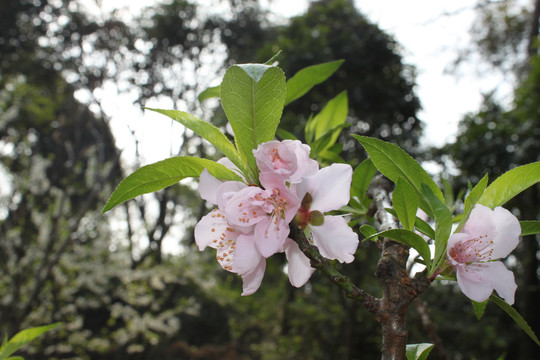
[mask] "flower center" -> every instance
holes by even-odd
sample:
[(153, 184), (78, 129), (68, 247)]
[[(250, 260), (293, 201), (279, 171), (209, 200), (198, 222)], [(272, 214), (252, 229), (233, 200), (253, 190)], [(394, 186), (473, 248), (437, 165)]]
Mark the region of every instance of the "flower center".
[(493, 260), (492, 256), (493, 250), (493, 241), (488, 239), (487, 240), (487, 235), (479, 235), (481, 236), (464, 241), (459, 242), (450, 249), (450, 255), (452, 259), (459, 263), (465, 264), (473, 262), (485, 262)]
[(218, 239), (214, 240), (216, 244), (216, 256), (219, 263), (225, 270), (232, 271), (232, 264), (234, 256), (234, 252), (236, 247), (235, 233), (235, 229), (229, 226), (228, 226)]

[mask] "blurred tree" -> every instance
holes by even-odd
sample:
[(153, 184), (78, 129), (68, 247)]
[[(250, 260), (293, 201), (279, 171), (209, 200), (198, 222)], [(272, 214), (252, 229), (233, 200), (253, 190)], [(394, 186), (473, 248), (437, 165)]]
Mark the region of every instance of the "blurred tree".
[[(518, 83), (514, 91), (514, 101), (508, 106), (501, 105), (493, 93), (485, 95), (481, 109), (476, 113), (468, 114), (460, 123), (456, 141), (442, 149), (443, 159), (448, 155), (460, 172), (458, 183), (462, 185), (469, 181), (476, 183), (486, 173), (493, 179), (505, 171), (517, 166), (532, 162), (540, 161), (540, 125), (538, 108), (540, 108), (540, 62), (538, 56), (540, 1), (532, 1), (532, 7), (518, 7), (514, 1), (503, 1), (498, 3), (481, 2), (484, 6), (479, 6), (479, 18), (483, 20), (474, 25), (478, 28), (474, 40), (482, 56), (495, 67), (504, 71), (512, 71)], [(524, 236), (512, 262), (518, 284), (516, 306), (535, 331), (540, 330), (540, 316), (537, 310), (538, 299), (540, 298), (540, 262), (538, 256), (540, 249), (538, 236)], [(514, 199), (509, 205), (524, 219), (540, 220), (540, 192), (537, 185)], [(525, 337), (510, 335), (508, 354), (520, 358), (540, 358), (540, 349)]]

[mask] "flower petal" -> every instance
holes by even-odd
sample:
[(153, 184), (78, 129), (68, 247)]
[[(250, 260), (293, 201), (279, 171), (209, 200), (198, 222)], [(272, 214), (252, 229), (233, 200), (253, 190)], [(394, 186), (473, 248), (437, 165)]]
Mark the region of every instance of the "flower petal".
[(226, 236), (227, 232), (228, 224), (223, 213), (217, 209), (214, 209), (208, 214), (201, 218), (195, 227), (194, 232), (195, 241), (198, 246), (200, 251), (204, 250), (208, 246), (213, 248), (217, 247), (219, 236)]
[(254, 269), (254, 270), (249, 273), (242, 275), (243, 283), (243, 289), (242, 296), (250, 295), (257, 291), (261, 283), (264, 276), (266, 265), (266, 261), (263, 257), (259, 263)]
[(521, 227), (518, 220), (511, 212), (504, 208), (500, 207), (496, 207), (493, 211), (493, 221), (495, 225), (496, 233), (495, 238), (493, 239), (493, 258), (503, 258), (507, 256), (515, 249), (519, 242), (519, 237), (521, 233)]
[(198, 188), (201, 198), (212, 204), (217, 205), (217, 190), (224, 181), (219, 180), (210, 174), (207, 169), (204, 169), (201, 174), (199, 180), (199, 188)]
[(233, 266), (233, 271), (241, 275), (250, 273), (250, 272), (254, 271), (257, 266), (259, 266), (260, 262), (264, 257), (260, 254), (255, 245), (253, 234), (248, 235), (241, 235), (237, 237), (234, 257)]
[(310, 261), (307, 257), (300, 249), (297, 243), (290, 239), (287, 239), (284, 246), (284, 250), (288, 261), (288, 276), (291, 284), (296, 287), (300, 287), (304, 285), (309, 279), (315, 270), (315, 269), (310, 266)]
[[(338, 209), (348, 204), (350, 197), (350, 190), (352, 179), (352, 166), (345, 164), (333, 164), (333, 165), (320, 169), (317, 174), (306, 179), (307, 183), (306, 191), (312, 195), (313, 201), (311, 209), (325, 212)], [(299, 197), (305, 194), (298, 193)]]
[(284, 219), (267, 216), (255, 226), (254, 237), (257, 248), (262, 255), (266, 258), (280, 251), (290, 231), (288, 224)]
[(496, 233), (494, 221), (493, 212), (490, 208), (480, 204), (476, 204), (472, 210), (466, 222), (461, 231), (462, 232), (470, 234), (472, 238), (485, 237), (491, 240), (495, 239)]
[(317, 226), (311, 226), (311, 231), (313, 235), (313, 242), (318, 248), (322, 256), (329, 259), (336, 259), (342, 262), (351, 263), (354, 259), (354, 254), (359, 243), (358, 236), (348, 225), (344, 218), (340, 216), (325, 216), (323, 225)]
[(458, 268), (457, 275), (458, 284), (465, 295), (471, 299), (478, 302), (482, 302), (488, 299), (494, 289), (510, 306), (514, 303), (514, 295), (517, 287), (513, 273), (505, 267), (503, 263), (498, 261), (479, 264), (477, 263), (467, 265), (463, 265)]

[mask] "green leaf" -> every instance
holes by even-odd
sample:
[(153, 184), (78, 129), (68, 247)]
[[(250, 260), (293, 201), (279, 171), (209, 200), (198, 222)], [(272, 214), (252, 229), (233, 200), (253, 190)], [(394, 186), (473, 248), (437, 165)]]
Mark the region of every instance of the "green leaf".
[(311, 148), (311, 154), (310, 152), (312, 158), (316, 158), (319, 153), (332, 147), (335, 143), (341, 132), (343, 128), (349, 127), (352, 125), (345, 123), (334, 127), (323, 134), (313, 142), (310, 144)]
[(429, 354), (433, 348), (435, 344), (425, 343), (422, 343), (418, 344), (412, 344), (406, 345), (406, 356), (407, 360), (426, 360)]
[(426, 241), (419, 235), (414, 232), (404, 229), (392, 229), (384, 231), (369, 236), (363, 241), (369, 240), (375, 236), (388, 238), (403, 244), (411, 247), (415, 249), (423, 259), (426, 265), (428, 273), (430, 272), (431, 251)]
[(431, 226), (426, 222), (418, 217), (416, 217), (415, 224), (415, 226), (416, 230), (425, 235), (431, 239), (435, 239), (435, 232)]
[(489, 299), (483, 302), (477, 302), (473, 300), (471, 300), (474, 312), (478, 320), (480, 320), (482, 317), (485, 311), (486, 306), (489, 300)]
[(288, 139), (293, 140), (298, 140), (296, 136), (290, 132), (286, 130), (279, 128), (276, 131), (276, 135), (279, 139), (284, 140)]
[(239, 168), (242, 172), (247, 173), (247, 165), (238, 152), (235, 147), (223, 133), (223, 132), (211, 124), (202, 120), (195, 116), (185, 112), (174, 110), (168, 110), (147, 108), (145, 109), (160, 113), (178, 122), (191, 130), (212, 144)]
[(202, 92), (200, 93), (198, 97), (198, 101), (201, 103), (206, 100), (212, 98), (218, 98), (220, 97), (220, 93), (221, 85), (217, 85), (217, 86), (207, 88)]
[(416, 218), (416, 214), (418, 207), (418, 197), (414, 190), (404, 178), (398, 178), (398, 180), (392, 196), (394, 208), (398, 218), (405, 229), (413, 231)]
[(3, 344), (0, 350), (0, 360), (6, 359), (12, 354), (16, 351), (36, 338), (45, 332), (61, 324), (59, 322), (54, 324), (26, 329), (21, 331), (11, 338), (7, 343)]
[(418, 162), (396, 145), (378, 139), (357, 135), (351, 135), (360, 142), (368, 153), (374, 164), (380, 172), (392, 181), (396, 183), (400, 177), (404, 178), (415, 190), (420, 200), (420, 208), (433, 219), (435, 217), (427, 203), (423, 198), (422, 193), (422, 184), (426, 184), (434, 195), (442, 202), (444, 201), (443, 194), (436, 184)]
[(520, 166), (508, 171), (499, 177), (492, 183), (487, 188), (478, 202), (483, 205), (490, 207), (491, 209), (504, 204), (521, 192), (540, 181), (540, 162), (536, 162), (521, 166)]
[(370, 184), (372, 180), (376, 173), (376, 169), (371, 160), (367, 159), (361, 162), (356, 168), (353, 173), (351, 187), (351, 198), (356, 199), (361, 206), (365, 209), (369, 207), (370, 200), (367, 195), (367, 191)]
[[(444, 203), (432, 193), (431, 189), (426, 185), (422, 183), (422, 192), (424, 197), (435, 220), (435, 252), (432, 269), (435, 271), (441, 266), (445, 259), (446, 247), (452, 228), (452, 216), (450, 211)], [(433, 275), (430, 272), (429, 275)]]
[(282, 52), (282, 50), (280, 50), (275, 54), (268, 60), (263, 64), (267, 65), (271, 65), (275, 62)]
[(464, 205), (464, 212), (459, 224), (456, 229), (456, 232), (459, 232), (467, 220), (469, 215), (473, 208), (481, 197), (485, 190), (487, 185), (488, 179), (488, 175), (486, 174), (470, 192), (465, 200)]
[(521, 229), (521, 236), (524, 236), (538, 234), (540, 233), (540, 221), (520, 221)]
[(257, 148), (258, 144), (273, 140), (283, 109), (286, 91), (284, 73), (278, 68), (260, 64), (233, 65), (226, 72), (221, 87), (221, 94), (222, 106), (235, 134), (235, 141), (239, 150), (247, 160), (252, 179), (258, 179), (258, 171), (252, 151)]
[(540, 342), (538, 338), (534, 332), (530, 327), (524, 318), (511, 306), (502, 299), (495, 295), (491, 295), (489, 299), (492, 301), (508, 314), (535, 343), (540, 347)]
[(127, 177), (121, 182), (113, 193), (103, 209), (104, 213), (123, 202), (143, 194), (157, 191), (172, 185), (187, 177), (198, 177), (205, 168), (215, 177), (222, 180), (242, 181), (241, 177), (231, 170), (222, 165), (210, 160), (192, 157), (173, 157), (159, 162), (141, 167)]
[[(321, 137), (328, 131), (333, 129), (340, 125), (345, 124), (348, 113), (348, 103), (347, 92), (343, 91), (327, 103), (321, 111), (306, 123), (305, 133), (306, 137), (306, 141), (310, 144)], [(333, 134), (329, 141), (330, 145), (335, 143), (339, 135), (339, 132)]]
[(287, 82), (287, 95), (285, 101), (285, 105), (286, 105), (299, 98), (309, 91), (314, 86), (323, 82), (327, 79), (340, 67), (344, 60), (337, 60), (307, 67), (299, 71), (291, 78)]
[(370, 238), (377, 233), (376, 229), (372, 226), (367, 224), (363, 224), (359, 229), (360, 233), (366, 237), (367, 239), (368, 237)]

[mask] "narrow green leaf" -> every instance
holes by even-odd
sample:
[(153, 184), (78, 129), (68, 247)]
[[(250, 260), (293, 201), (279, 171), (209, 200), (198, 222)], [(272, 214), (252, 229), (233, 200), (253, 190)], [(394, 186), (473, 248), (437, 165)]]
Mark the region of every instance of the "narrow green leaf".
[(54, 324), (26, 329), (21, 331), (11, 338), (2, 348), (0, 354), (0, 360), (6, 359), (12, 354), (16, 351), (36, 338), (45, 332), (58, 326), (61, 323), (56, 323)]
[(221, 87), (221, 98), (224, 111), (234, 131), (237, 147), (247, 160), (251, 173), (251, 177), (259, 179), (255, 160), (252, 151), (257, 148), (258, 144), (273, 140), (283, 109), (286, 91), (285, 84), (285, 77), (281, 69), (261, 64), (232, 65), (226, 72)]
[(467, 220), (469, 215), (473, 208), (481, 197), (485, 190), (487, 185), (488, 179), (488, 174), (486, 174), (470, 192), (465, 200), (464, 205), (464, 212), (459, 224), (456, 229), (456, 232), (459, 232)]
[(344, 60), (337, 60), (307, 67), (299, 71), (287, 81), (287, 95), (285, 101), (285, 105), (286, 105), (299, 98), (309, 91), (314, 86), (323, 82), (327, 79), (340, 67)]
[(422, 343), (418, 344), (412, 344), (406, 345), (406, 356), (407, 360), (426, 360), (429, 354), (434, 347), (434, 344), (426, 343)]
[[(319, 113), (309, 121), (306, 124), (306, 141), (310, 144), (324, 135), (324, 134), (340, 125), (345, 124), (348, 113), (348, 103), (347, 92), (343, 91), (329, 101)], [(334, 144), (339, 136), (339, 132), (333, 134), (329, 141), (330, 145)], [(308, 139), (307, 133), (315, 135), (312, 139)]]
[(359, 229), (360, 233), (366, 237), (366, 238), (371, 237), (377, 233), (376, 229), (372, 226), (367, 224), (363, 224)]
[(426, 265), (428, 273), (430, 272), (431, 252), (429, 247), (426, 241), (419, 235), (414, 232), (404, 229), (391, 229), (370, 235), (366, 240), (370, 238), (375, 236), (388, 238), (403, 244), (411, 247), (415, 249), (423, 259)]
[(486, 306), (489, 300), (489, 299), (483, 302), (478, 302), (471, 300), (474, 312), (478, 320), (480, 320), (482, 317), (485, 311)]
[(435, 239), (435, 232), (431, 226), (426, 222), (418, 217), (416, 217), (415, 224), (415, 229), (424, 235), (425, 235), (431, 239)]
[(143, 194), (157, 191), (172, 185), (185, 178), (192, 177), (198, 177), (205, 168), (215, 177), (222, 180), (242, 181), (239, 175), (222, 165), (210, 160), (192, 157), (173, 157), (159, 162), (141, 167), (127, 177), (121, 182), (113, 193), (103, 209), (104, 213), (123, 202)]
[(376, 169), (371, 160), (372, 159), (366, 159), (359, 164), (353, 172), (351, 188), (351, 197), (356, 197), (361, 198), (366, 195), (369, 186), (372, 180), (376, 173)]
[(145, 109), (160, 113), (178, 122), (191, 130), (212, 144), (228, 158), (243, 172), (247, 172), (247, 165), (238, 152), (235, 147), (223, 133), (223, 132), (211, 124), (202, 120), (195, 116), (185, 112), (174, 110), (168, 110), (147, 108)]
[(290, 132), (286, 130), (279, 128), (276, 131), (276, 135), (279, 139), (284, 140), (288, 139), (293, 140), (298, 140), (296, 136)]
[(478, 202), (483, 205), (490, 207), (491, 209), (504, 204), (520, 193), (536, 183), (540, 181), (540, 162), (536, 162), (521, 166), (520, 166), (508, 171), (499, 177), (489, 185)]
[(495, 295), (491, 295), (489, 299), (492, 301), (508, 314), (535, 343), (540, 347), (540, 342), (538, 338), (534, 332), (530, 327), (524, 318), (511, 306), (502, 299)]
[(398, 218), (405, 229), (412, 231), (415, 223), (418, 206), (418, 197), (415, 191), (407, 181), (402, 178), (398, 178), (398, 180), (392, 196), (394, 208)]
[(520, 221), (521, 229), (521, 236), (524, 236), (538, 234), (540, 233), (540, 221)]
[(360, 142), (368, 153), (374, 164), (380, 172), (395, 183), (401, 176), (415, 189), (420, 199), (420, 208), (433, 218), (435, 217), (422, 195), (422, 184), (426, 184), (434, 195), (442, 202), (444, 201), (443, 194), (436, 184), (418, 162), (396, 145), (377, 139), (363, 136), (351, 135)]
[(273, 65), (274, 61), (275, 62), (282, 52), (282, 50), (277, 50), (279, 51), (275, 54), (268, 60), (263, 64), (265, 65)]
[(435, 196), (427, 185), (422, 184), (422, 193), (428, 205), (430, 210), (434, 215), (433, 217), (436, 223), (435, 230), (435, 253), (433, 261), (434, 266), (431, 267), (434, 271), (441, 266), (445, 258), (446, 248), (447, 244), (452, 228), (452, 216), (448, 208), (440, 199)]
[(5, 360), (24, 360), (24, 358), (20, 356), (13, 356), (15, 357), (10, 357)]
[(314, 158), (321, 152), (330, 148), (334, 145), (342, 130), (343, 129), (351, 126), (351, 124), (344, 123), (334, 127), (323, 134), (310, 144), (311, 150), (311, 157)]
[(206, 100), (212, 98), (218, 98), (220, 97), (220, 93), (221, 85), (217, 85), (217, 86), (207, 88), (202, 92), (200, 93), (198, 97), (198, 101), (201, 103)]

